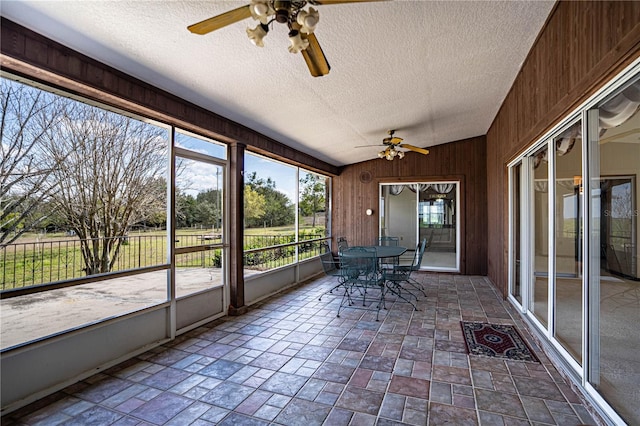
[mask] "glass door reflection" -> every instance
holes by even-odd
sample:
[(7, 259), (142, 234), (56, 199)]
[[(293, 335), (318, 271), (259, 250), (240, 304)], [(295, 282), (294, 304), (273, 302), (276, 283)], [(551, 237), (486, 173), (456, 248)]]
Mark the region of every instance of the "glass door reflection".
[(418, 216), (420, 240), (426, 238), (427, 242), (423, 264), (425, 268), (442, 269), (458, 269), (457, 260), (457, 225), (456, 221), (457, 201), (456, 183), (435, 183), (429, 185), (425, 185), (419, 193), (419, 201)]
[(555, 304), (555, 337), (577, 362), (582, 363), (582, 304), (583, 294), (582, 271), (582, 252), (583, 230), (581, 208), (583, 188), (582, 181), (582, 144), (581, 129), (582, 121), (578, 121), (559, 135), (553, 138), (555, 151), (555, 275)]
[(640, 424), (639, 386), (640, 380), (640, 359), (637, 354), (640, 343), (640, 334), (637, 327), (640, 322), (640, 277), (638, 271), (639, 252), (637, 243), (640, 232), (640, 222), (638, 218), (638, 200), (640, 196), (640, 189), (637, 184), (637, 177), (640, 173), (640, 79), (619, 91), (598, 107), (598, 138), (590, 145), (594, 169), (599, 171), (599, 176), (593, 176), (590, 182), (591, 204), (591, 253), (595, 268), (591, 268), (590, 294), (598, 298), (588, 305), (596, 312), (591, 312), (593, 333), (589, 347), (596, 348), (590, 355), (589, 381), (628, 424)]
[(458, 182), (419, 182), (421, 183), (381, 184), (380, 217), (380, 236), (399, 236), (400, 244), (413, 249), (421, 240), (426, 239), (426, 247), (422, 262), (421, 267), (428, 270), (459, 271), (459, 223), (457, 216), (459, 205)]
[(546, 145), (533, 155), (533, 175), (534, 179), (533, 204), (533, 226), (532, 230), (533, 250), (532, 303), (530, 309), (538, 320), (546, 327), (548, 326), (548, 318), (549, 272), (548, 267), (549, 251), (549, 205), (548, 150)]

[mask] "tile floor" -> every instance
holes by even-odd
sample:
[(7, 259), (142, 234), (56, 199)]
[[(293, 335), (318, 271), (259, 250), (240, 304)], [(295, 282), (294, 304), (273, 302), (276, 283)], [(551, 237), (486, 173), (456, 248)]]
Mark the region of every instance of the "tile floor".
[(305, 284), (253, 306), (246, 315), (221, 319), (183, 335), (171, 342), (87, 379), (2, 418), (2, 425), (327, 425), (563, 425), (596, 424), (571, 388), (521, 329), (542, 363), (511, 361), (467, 355), (459, 320), (520, 325), (511, 316), (506, 305), (484, 277), (440, 274), (419, 274), (428, 295), (419, 299), (417, 312), (405, 302), (388, 298), (386, 311), (381, 311), (379, 323), (375, 321), (376, 311), (348, 308), (336, 319), (339, 297), (332, 295), (319, 296), (335, 284), (335, 279), (325, 277)]

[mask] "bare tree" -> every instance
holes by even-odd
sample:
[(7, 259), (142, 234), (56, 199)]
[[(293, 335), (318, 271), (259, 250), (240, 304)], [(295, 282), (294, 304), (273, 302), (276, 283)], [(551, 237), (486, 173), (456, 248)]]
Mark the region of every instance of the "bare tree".
[(121, 115), (80, 103), (74, 103), (73, 107), (47, 132), (43, 150), (59, 165), (48, 178), (58, 185), (58, 190), (51, 195), (56, 207), (65, 217), (70, 227), (79, 237), (87, 275), (110, 272), (116, 261), (119, 251), (131, 226), (166, 210), (166, 184), (164, 178), (167, 168), (167, 130)]
[(0, 108), (0, 154), (0, 248), (12, 243), (24, 233), (31, 230), (48, 217), (44, 214), (36, 215), (38, 206), (56, 190), (56, 186), (51, 184), (50, 176), (58, 165), (52, 159), (42, 155), (41, 144), (47, 131), (63, 113), (65, 104), (61, 99), (40, 90), (2, 78), (0, 82), (1, 101)]

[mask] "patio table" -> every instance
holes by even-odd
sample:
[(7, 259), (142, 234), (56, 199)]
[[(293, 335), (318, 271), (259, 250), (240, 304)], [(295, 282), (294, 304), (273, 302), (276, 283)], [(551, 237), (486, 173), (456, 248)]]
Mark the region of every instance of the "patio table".
[[(376, 257), (379, 259), (383, 258), (396, 257), (400, 256), (407, 251), (407, 247), (395, 246), (383, 246), (378, 245), (374, 246), (363, 246), (369, 248), (374, 248), (376, 251)], [(346, 257), (355, 256), (359, 255), (355, 252), (351, 252), (348, 250), (344, 251), (340, 254)]]
[[(353, 297), (358, 293), (362, 298), (362, 306), (358, 309), (371, 309), (371, 302), (378, 302), (374, 305), (376, 310), (376, 321), (378, 321), (380, 308), (386, 309), (385, 302), (386, 285), (379, 266), (380, 259), (394, 257), (398, 257), (408, 250), (407, 248), (398, 246), (357, 246), (345, 249), (339, 252), (340, 260), (340, 285), (344, 290), (337, 314), (338, 318), (342, 309), (347, 307), (356, 308)], [(369, 295), (370, 304), (367, 305), (368, 291), (375, 289), (380, 292), (378, 297)]]

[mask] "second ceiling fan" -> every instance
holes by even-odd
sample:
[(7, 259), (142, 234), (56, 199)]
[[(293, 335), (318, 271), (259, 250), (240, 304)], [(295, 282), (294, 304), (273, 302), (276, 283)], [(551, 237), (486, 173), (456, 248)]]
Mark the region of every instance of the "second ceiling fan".
[(314, 32), (319, 20), (318, 11), (312, 7), (305, 9), (306, 4), (314, 6), (347, 3), (359, 3), (386, 0), (319, 0), (297, 1), (251, 0), (250, 4), (237, 8), (186, 27), (193, 33), (203, 35), (250, 17), (259, 22), (255, 28), (247, 28), (247, 34), (252, 43), (260, 47), (264, 46), (264, 38), (274, 22), (287, 25), (289, 31), (288, 35), (290, 42), (289, 50), (292, 54), (301, 52), (304, 58), (312, 76), (316, 77), (328, 74), (330, 70), (330, 66), (319, 44)]
[[(429, 154), (429, 150), (404, 143), (402, 143), (403, 139), (394, 136), (396, 130), (389, 130), (388, 133), (389, 136), (383, 139), (382, 146), (387, 147), (378, 153), (378, 157), (382, 159), (392, 160), (397, 157), (401, 159), (405, 156), (405, 152), (398, 149), (401, 148), (427, 155)], [(356, 146), (356, 148), (374, 146), (381, 146), (379, 145), (364, 145), (360, 146)]]

